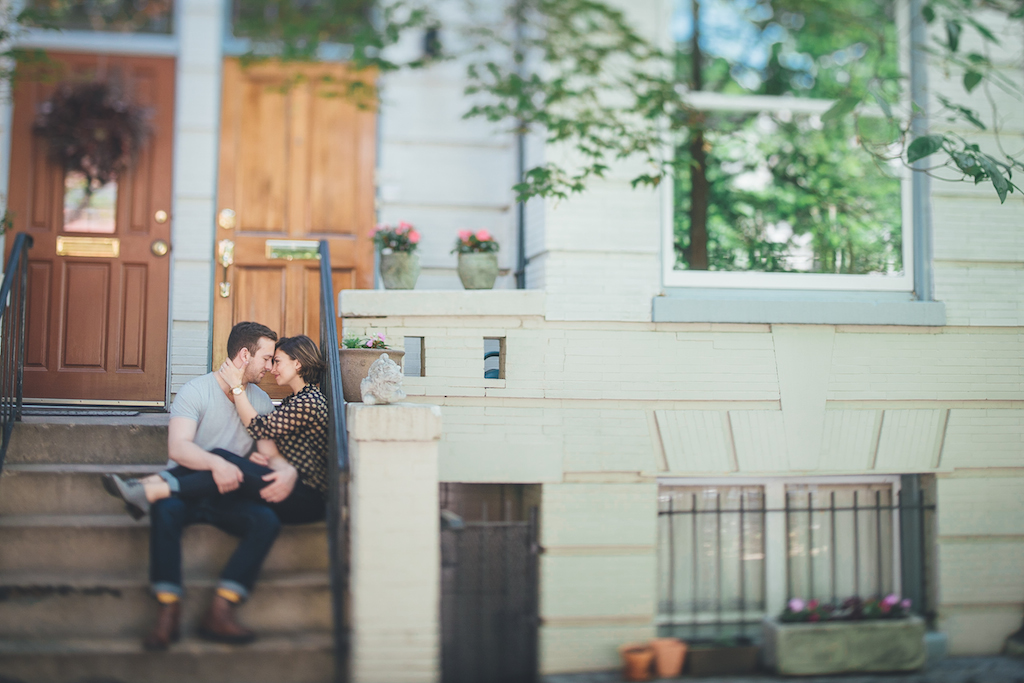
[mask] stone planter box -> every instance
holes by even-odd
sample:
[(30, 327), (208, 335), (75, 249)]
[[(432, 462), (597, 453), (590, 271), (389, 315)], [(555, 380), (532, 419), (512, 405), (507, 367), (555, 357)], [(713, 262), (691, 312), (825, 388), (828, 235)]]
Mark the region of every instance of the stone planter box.
[(765, 665), (779, 674), (796, 676), (867, 672), (889, 672), (918, 670), (925, 664), (926, 654), (924, 639), (925, 629), (924, 621), (918, 617), (894, 620), (843, 621), (811, 623), (781, 623), (774, 619), (765, 621), (763, 625)]

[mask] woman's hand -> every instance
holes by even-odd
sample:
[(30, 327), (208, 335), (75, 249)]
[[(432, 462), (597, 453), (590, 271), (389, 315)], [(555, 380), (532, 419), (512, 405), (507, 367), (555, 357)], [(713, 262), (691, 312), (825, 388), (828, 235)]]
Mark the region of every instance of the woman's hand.
[(297, 480), (297, 470), (291, 465), (263, 476), (263, 481), (272, 482), (261, 490), (261, 496), (267, 503), (276, 503), (285, 500), (291, 493)]
[(229, 388), (233, 388), (239, 386), (243, 383), (243, 379), (245, 364), (242, 368), (238, 368), (229, 360), (225, 360), (220, 367), (218, 372), (224, 381), (228, 384)]

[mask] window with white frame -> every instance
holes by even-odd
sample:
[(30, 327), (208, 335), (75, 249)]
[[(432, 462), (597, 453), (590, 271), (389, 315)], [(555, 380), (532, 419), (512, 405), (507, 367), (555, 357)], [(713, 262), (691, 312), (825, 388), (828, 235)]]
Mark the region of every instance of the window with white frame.
[[(899, 0), (836, 0), (827, 4), (786, 0), (675, 0), (672, 33), (677, 46), (677, 78), (692, 107), (686, 126), (687, 136), (675, 150), (676, 167), (664, 251), (667, 286), (799, 288), (909, 291), (913, 290), (911, 182), (899, 159), (888, 161), (900, 132), (883, 114), (883, 108), (896, 111), (905, 99), (898, 75), (907, 68), (908, 8)], [(826, 115), (834, 104), (853, 93), (872, 93), (853, 118)]]
[(792, 596), (835, 604), (849, 597), (874, 597), (900, 591), (898, 514), (894, 509), (899, 485), (897, 477), (840, 478), (749, 480), (664, 480), (659, 487), (658, 536), (658, 626), (664, 634), (697, 639), (754, 632), (762, 618), (778, 613)]

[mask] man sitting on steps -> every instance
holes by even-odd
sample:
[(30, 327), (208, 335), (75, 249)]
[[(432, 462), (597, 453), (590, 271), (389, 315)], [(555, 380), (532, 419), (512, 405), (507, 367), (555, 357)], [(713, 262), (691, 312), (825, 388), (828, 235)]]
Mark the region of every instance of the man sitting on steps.
[[(241, 470), (227, 460), (210, 452), (217, 449), (244, 455), (253, 451), (254, 443), (238, 416), (232, 400), (232, 390), (215, 371), (187, 382), (178, 392), (172, 406), (168, 432), (169, 457), (176, 463), (194, 470), (210, 470), (222, 495), (196, 499), (172, 497), (155, 502), (150, 509), (150, 578), (153, 592), (160, 605), (156, 626), (143, 642), (147, 650), (161, 650), (178, 640), (182, 593), (182, 563), (181, 540), (185, 527), (194, 524), (209, 524), (241, 539), (222, 573), (212, 603), (199, 629), (199, 635), (205, 639), (238, 644), (251, 642), (256, 635), (236, 622), (233, 608), (247, 597), (280, 529), (278, 517), (267, 505), (228, 493), (238, 488), (243, 478)], [(242, 322), (232, 327), (227, 344), (228, 357), (236, 367), (245, 367), (242, 390), (259, 414), (269, 414), (273, 408), (270, 397), (256, 385), (272, 367), (277, 333), (256, 322)]]

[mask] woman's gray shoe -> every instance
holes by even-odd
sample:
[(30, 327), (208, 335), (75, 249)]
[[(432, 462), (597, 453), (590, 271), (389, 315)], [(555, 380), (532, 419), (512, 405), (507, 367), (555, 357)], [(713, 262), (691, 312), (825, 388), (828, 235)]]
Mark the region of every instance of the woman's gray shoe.
[(103, 483), (105, 490), (113, 496), (121, 498), (125, 503), (127, 511), (135, 520), (139, 520), (148, 514), (150, 506), (143, 484), (138, 479), (131, 479), (125, 480), (117, 475), (111, 474), (103, 476)]

